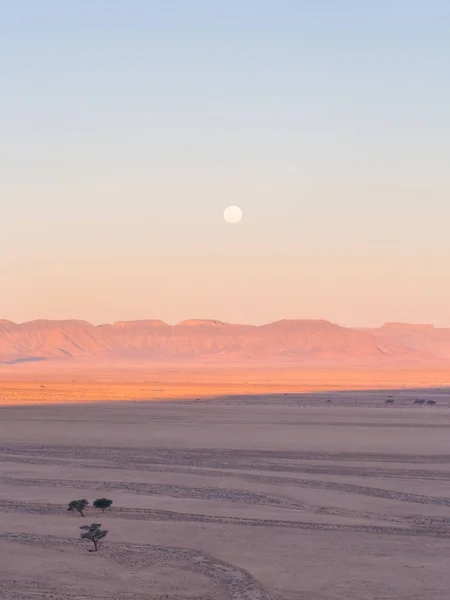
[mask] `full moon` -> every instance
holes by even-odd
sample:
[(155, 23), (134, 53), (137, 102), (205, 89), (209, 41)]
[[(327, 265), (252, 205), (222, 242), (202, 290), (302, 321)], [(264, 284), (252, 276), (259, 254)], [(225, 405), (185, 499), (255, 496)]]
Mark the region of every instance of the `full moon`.
[(224, 217), (225, 221), (231, 224), (235, 224), (241, 221), (243, 214), (241, 208), (237, 206), (233, 205), (227, 207), (224, 212)]

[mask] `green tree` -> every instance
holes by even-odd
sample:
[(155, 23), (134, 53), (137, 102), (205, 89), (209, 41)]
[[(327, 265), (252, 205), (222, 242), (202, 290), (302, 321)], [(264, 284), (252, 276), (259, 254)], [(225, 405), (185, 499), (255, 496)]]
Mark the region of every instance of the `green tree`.
[(80, 535), (82, 539), (86, 539), (92, 541), (94, 545), (94, 550), (89, 549), (89, 552), (94, 552), (98, 551), (98, 542), (102, 539), (108, 534), (108, 530), (101, 530), (101, 524), (93, 523), (90, 525), (81, 526), (80, 528), (82, 531)]
[(80, 499), (82, 500), (74, 500), (70, 502), (67, 509), (70, 512), (78, 511), (83, 518), (84, 516), (84, 511), (88, 505), (89, 504), (88, 500), (84, 499)]
[(99, 498), (101, 499), (96, 499), (93, 503), (93, 507), (101, 509), (103, 513), (105, 509), (110, 508), (113, 502), (112, 500), (104, 498)]

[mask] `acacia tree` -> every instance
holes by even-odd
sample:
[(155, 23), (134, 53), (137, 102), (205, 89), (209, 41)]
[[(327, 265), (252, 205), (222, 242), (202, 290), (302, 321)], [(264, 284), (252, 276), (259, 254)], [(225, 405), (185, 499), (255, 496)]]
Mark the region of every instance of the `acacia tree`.
[(108, 534), (108, 530), (101, 530), (101, 524), (93, 523), (90, 525), (81, 526), (80, 528), (82, 531), (80, 535), (81, 539), (86, 539), (92, 541), (94, 545), (94, 549), (89, 549), (89, 552), (94, 552), (98, 551), (98, 542), (102, 539)]
[(80, 516), (84, 517), (84, 513), (83, 511), (85, 510), (89, 503), (87, 499), (83, 499), (79, 500), (74, 500), (70, 502), (67, 509), (70, 513), (75, 511), (79, 512)]
[(110, 508), (113, 502), (112, 500), (104, 498), (99, 498), (101, 499), (97, 499), (93, 502), (93, 506), (102, 510), (103, 514), (105, 510), (105, 509)]

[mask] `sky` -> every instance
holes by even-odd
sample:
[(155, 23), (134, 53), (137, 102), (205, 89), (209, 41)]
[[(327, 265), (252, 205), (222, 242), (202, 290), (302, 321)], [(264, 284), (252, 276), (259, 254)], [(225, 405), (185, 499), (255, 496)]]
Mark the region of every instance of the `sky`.
[[(79, 0), (65, 3), (58, 0), (0, 0), (0, 318), (15, 320), (78, 318), (96, 323), (152, 318), (174, 323), (192, 317), (259, 324), (284, 318), (323, 318), (349, 326), (375, 326), (391, 320), (450, 326), (450, 3), (446, 0), (226, 0)], [(244, 218), (238, 225), (226, 224), (222, 213), (230, 203), (242, 207)]]

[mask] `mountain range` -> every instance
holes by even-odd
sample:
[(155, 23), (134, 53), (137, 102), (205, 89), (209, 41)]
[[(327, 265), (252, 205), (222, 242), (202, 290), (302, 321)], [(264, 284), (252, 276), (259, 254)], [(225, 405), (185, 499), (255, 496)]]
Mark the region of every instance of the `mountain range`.
[(125, 321), (112, 324), (96, 325), (77, 320), (39, 320), (18, 324), (3, 319), (0, 323), (0, 363), (12, 364), (27, 361), (93, 359), (100, 360), (139, 360), (177, 362), (195, 359), (206, 362), (224, 363), (255, 362), (284, 362), (304, 364), (369, 365), (450, 363), (450, 328), (437, 328), (431, 325), (415, 325), (400, 323), (390, 323), (378, 328), (361, 329), (344, 327), (325, 320), (283, 320), (260, 326), (232, 324), (214, 320), (191, 320), (172, 325), (157, 320)]

